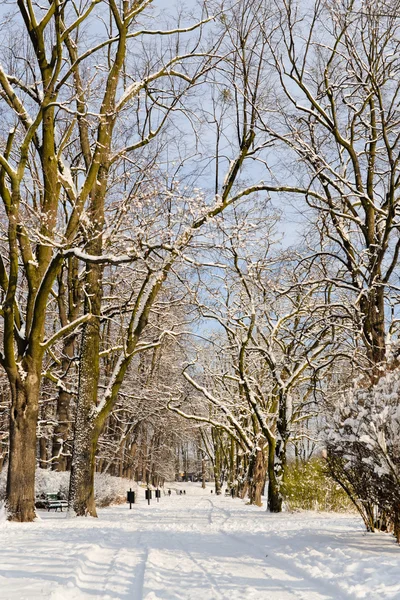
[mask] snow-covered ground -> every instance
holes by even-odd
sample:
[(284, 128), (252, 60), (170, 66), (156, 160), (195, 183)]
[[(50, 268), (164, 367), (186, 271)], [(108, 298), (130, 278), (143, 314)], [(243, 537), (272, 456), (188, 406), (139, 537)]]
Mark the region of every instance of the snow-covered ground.
[(159, 504), (153, 500), (149, 508), (144, 499), (144, 490), (140, 490), (139, 503), (131, 509), (124, 505), (99, 510), (99, 519), (69, 518), (64, 514), (39, 511), (41, 518), (34, 523), (22, 525), (5, 522), (0, 523), (0, 600), (79, 600), (83, 599), (134, 600), (313, 600), (362, 598), (374, 600), (387, 598), (400, 599), (400, 549), (389, 534), (365, 534), (361, 521), (356, 516), (309, 513), (272, 515), (261, 509), (245, 505), (241, 500), (216, 496), (194, 484), (171, 484), (173, 488), (185, 487), (186, 495), (163, 496)]

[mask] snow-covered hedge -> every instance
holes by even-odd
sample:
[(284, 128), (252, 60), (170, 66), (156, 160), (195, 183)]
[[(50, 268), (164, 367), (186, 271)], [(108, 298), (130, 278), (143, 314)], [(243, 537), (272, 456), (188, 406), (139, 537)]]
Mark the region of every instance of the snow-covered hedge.
[(400, 369), (386, 373), (373, 387), (356, 387), (340, 398), (333, 413), (327, 432), (328, 459), (333, 476), (346, 488), (363, 517), (369, 530), (376, 528), (378, 516), (384, 525), (389, 524), (397, 531), (400, 514)]
[[(111, 476), (106, 474), (96, 473), (95, 478), (95, 494), (96, 506), (102, 507), (114, 504), (126, 502), (126, 493), (129, 488), (136, 489), (137, 485), (136, 482), (121, 478)], [(67, 498), (69, 485), (70, 472), (57, 472), (38, 468), (36, 472), (36, 480), (35, 491), (37, 500), (44, 499), (47, 493), (60, 493), (62, 497)], [(5, 499), (7, 470), (4, 468), (0, 475), (0, 500)]]

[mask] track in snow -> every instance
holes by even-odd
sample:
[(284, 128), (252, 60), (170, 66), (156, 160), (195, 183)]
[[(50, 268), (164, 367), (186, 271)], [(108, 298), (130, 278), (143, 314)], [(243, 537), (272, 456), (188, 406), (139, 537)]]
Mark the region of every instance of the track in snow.
[(131, 511), (125, 506), (101, 510), (99, 519), (70, 519), (61, 514), (43, 514), (42, 520), (30, 525), (0, 524), (0, 600), (97, 600), (301, 600), (400, 599), (399, 569), (400, 565), (400, 550), (389, 535), (365, 535), (357, 517), (310, 513), (271, 515), (263, 509), (246, 506), (241, 500), (214, 496), (194, 485), (185, 484), (186, 496), (163, 497), (160, 504), (153, 502), (149, 508), (143, 498)]

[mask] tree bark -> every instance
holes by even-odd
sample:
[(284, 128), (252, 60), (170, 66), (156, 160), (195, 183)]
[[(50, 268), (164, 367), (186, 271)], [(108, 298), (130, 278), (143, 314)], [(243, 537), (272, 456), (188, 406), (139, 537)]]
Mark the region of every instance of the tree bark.
[[(76, 411), (75, 430), (69, 495), (69, 504), (78, 516), (89, 516), (97, 517), (94, 498), (94, 488), (95, 456), (99, 434), (96, 424), (96, 407), (99, 372), (99, 356), (100, 326), (98, 318), (93, 318), (85, 324), (82, 337), (79, 376), (79, 394)], [(100, 297), (92, 299), (94, 305), (100, 302)], [(95, 277), (96, 268), (93, 269), (89, 276)], [(97, 306), (92, 306), (92, 310), (96, 310)]]
[(41, 469), (46, 469), (48, 468), (47, 449), (47, 441), (45, 437), (40, 437), (39, 442), (39, 446), (40, 460), (39, 465)]
[(202, 489), (205, 489), (206, 487), (206, 470), (205, 459), (203, 455), (202, 454), (201, 463), (201, 467), (202, 485)]
[[(77, 420), (77, 433), (75, 436), (69, 495), (69, 506), (73, 509), (77, 516), (88, 516), (97, 517), (94, 493), (94, 483), (95, 465), (98, 436), (96, 430), (94, 421), (87, 415), (88, 419), (83, 419), (83, 411), (80, 411), (80, 419), (81, 423)], [(80, 428), (80, 424), (84, 425), (84, 428)]]
[[(71, 457), (71, 451), (65, 448), (66, 444), (70, 437), (71, 433), (71, 423), (70, 412), (71, 394), (65, 389), (62, 386), (59, 390), (56, 413), (57, 417), (57, 424), (53, 431), (52, 450), (52, 458), (57, 460), (52, 461), (52, 468), (57, 471), (66, 471), (70, 467)], [(58, 278), (58, 302), (60, 319), (62, 327), (78, 318), (81, 307), (81, 284), (79, 278), (78, 260), (74, 258), (69, 258), (67, 272), (67, 286), (65, 286), (62, 271)], [(65, 338), (63, 343), (62, 362), (61, 366), (63, 375), (64, 382), (70, 369), (75, 350), (76, 340), (76, 333)]]
[(220, 445), (221, 443), (219, 435), (217, 431), (213, 429), (212, 432), (212, 436), (214, 448), (214, 469), (215, 491), (216, 495), (220, 495), (222, 490), (221, 489), (221, 449)]
[[(74, 443), (69, 495), (69, 506), (73, 509), (77, 516), (88, 516), (97, 517), (94, 493), (94, 480), (98, 439), (103, 425), (95, 411), (95, 406), (92, 395), (98, 391), (90, 388), (90, 378), (82, 377), (79, 387), (80, 391), (77, 408)], [(92, 344), (82, 343), (85, 353), (81, 355), (81, 373), (91, 365), (89, 349), (93, 348)], [(85, 332), (87, 336), (91, 336), (93, 331), (89, 330)], [(96, 329), (98, 320), (91, 324)]]
[(268, 489), (268, 508), (270, 512), (277, 513), (282, 511), (282, 496), (280, 488), (280, 482), (277, 476), (275, 460), (276, 444), (276, 440), (270, 440), (268, 446), (268, 478), (269, 482)]
[(237, 485), (233, 485), (236, 478), (236, 469), (235, 462), (236, 454), (235, 441), (232, 437), (230, 440), (229, 453), (229, 469), (228, 482), (228, 486), (230, 490), (235, 489), (235, 492), (237, 492)]
[(371, 364), (371, 378), (374, 384), (378, 381), (383, 372), (381, 367), (386, 360), (386, 343), (385, 320), (385, 309), (384, 286), (382, 285), (370, 289), (367, 295), (361, 297), (360, 304), (360, 308), (363, 315), (363, 333), (367, 352), (367, 356)]
[(250, 460), (248, 480), (249, 479), (248, 491), (250, 504), (254, 504), (258, 506), (262, 506), (262, 495), (264, 490), (266, 475), (266, 469), (264, 452), (259, 449), (252, 456)]
[(8, 472), (6, 496), (6, 505), (9, 516), (9, 520), (21, 522), (32, 522), (35, 518), (35, 481), (36, 459), (36, 431), (38, 415), (39, 386), (40, 378), (36, 372), (27, 373), (23, 382), (20, 377), (11, 382), (11, 393), (12, 399), (10, 415), (10, 439)]
[(52, 463), (52, 469), (59, 472), (67, 470), (67, 456), (65, 453), (65, 444), (69, 437), (70, 433), (70, 420), (69, 411), (71, 396), (66, 390), (60, 390), (57, 401), (57, 409), (56, 414), (57, 424), (54, 429), (52, 444), (52, 458), (55, 459)]

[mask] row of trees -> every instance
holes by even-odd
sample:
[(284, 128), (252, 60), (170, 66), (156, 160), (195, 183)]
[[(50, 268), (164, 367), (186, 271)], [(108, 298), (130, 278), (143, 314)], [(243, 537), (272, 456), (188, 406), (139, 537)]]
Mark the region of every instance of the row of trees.
[[(277, 12), (270, 19), (270, 29), (249, 8), (257, 34), (263, 30), (264, 51), (274, 67), (269, 73), (278, 89), (274, 110), (266, 103), (258, 107), (257, 125), (268, 137), (280, 161), (279, 171), (290, 184), (304, 186), (305, 237), (301, 249), (276, 256), (271, 250), (271, 231), (264, 215), (259, 221), (252, 211), (236, 214), (230, 229), (225, 222), (218, 248), (218, 283), (215, 283), (215, 264), (206, 293), (214, 300), (200, 302), (201, 316), (218, 321), (220, 329), (212, 341), (218, 349), (197, 368), (206, 385), (186, 372), (185, 377), (209, 403), (210, 422), (226, 431), (257, 466), (260, 491), (268, 468), (270, 510), (281, 510), (287, 444), (310, 434), (298, 425), (310, 418), (314, 437), (318, 426), (315, 414), (322, 414), (321, 434), (327, 421), (328, 468), (355, 502), (370, 530), (375, 527), (382, 509), (398, 533), (398, 501), (387, 488), (396, 489), (394, 472), (381, 471), (370, 477), (382, 448), (369, 444), (367, 452), (358, 419), (350, 433), (348, 418), (359, 406), (360, 420), (370, 418), (374, 410), (376, 389), (381, 395), (379, 407), (392, 418), (399, 401), (398, 393), (393, 392), (389, 403), (378, 382), (387, 371), (398, 367), (398, 284), (399, 222), (398, 85), (398, 3), (321, 2), (305, 9), (290, 2), (273, 5)], [(386, 453), (393, 467), (397, 460), (392, 441)], [(259, 504), (262, 493), (254, 491), (251, 500)], [(254, 45), (260, 58), (259, 38)], [(349, 452), (352, 441), (358, 451)]]
[[(223, 470), (230, 486), (259, 504), (267, 475), (269, 509), (280, 512), (288, 448), (316, 438), (319, 421), (333, 423), (331, 399), (338, 389), (349, 389), (356, 375), (367, 389), (396, 366), (398, 347), (399, 164), (398, 1), (316, 1), (306, 6), (287, 0), (202, 3), (196, 18), (182, 14), (169, 24), (151, 0), (114, 0), (75, 4), (53, 0), (45, 8), (32, 0), (17, 0), (2, 17), (2, 30), (9, 32), (1, 48), (0, 217), (3, 231), (0, 268), (3, 349), (0, 360), (9, 384), (1, 407), (3, 423), (9, 423), (7, 505), (11, 520), (33, 520), (35, 462), (71, 469), (70, 503), (77, 514), (96, 515), (93, 491), (95, 469), (115, 469), (120, 476), (146, 470), (146, 479), (163, 476), (156, 464), (171, 464), (168, 450), (180, 445), (189, 423), (199, 454), (213, 463), (218, 492)], [(280, 240), (291, 204), (300, 213), (295, 248)], [(331, 442), (329, 456), (341, 460)]]

